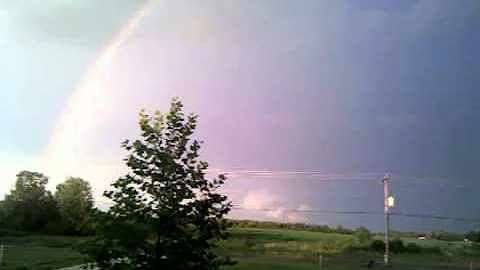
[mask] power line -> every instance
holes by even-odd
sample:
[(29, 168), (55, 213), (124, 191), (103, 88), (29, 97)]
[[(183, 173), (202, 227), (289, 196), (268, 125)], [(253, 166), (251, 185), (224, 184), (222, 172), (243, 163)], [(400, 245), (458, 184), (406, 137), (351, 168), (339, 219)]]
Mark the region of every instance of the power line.
[[(251, 208), (237, 207), (233, 207), (232, 210), (251, 211), (271, 212), (280, 210), (287, 213), (307, 213), (324, 214), (347, 215), (363, 215), (378, 216), (382, 216), (385, 214), (382, 212), (360, 211), (344, 211), (322, 210), (306, 210), (294, 209), (272, 208)], [(465, 222), (480, 223), (480, 219), (460, 218), (456, 217), (452, 217), (432, 215), (427, 215), (411, 214), (405, 213), (391, 212), (390, 215), (395, 216), (414, 218), (426, 219), (445, 220), (461, 222)]]
[[(382, 179), (384, 174), (375, 172), (365, 173), (330, 173), (310, 171), (284, 171), (262, 170), (231, 170), (211, 169), (207, 172), (218, 174), (223, 174), (228, 177), (234, 179), (242, 178), (267, 179), (279, 179), (283, 180), (287, 179), (331, 181), (338, 180), (353, 180), (378, 181)], [(410, 176), (399, 174), (394, 174), (393, 178), (398, 179), (391, 182), (394, 184), (410, 184), (434, 186), (442, 186), (454, 188), (464, 188), (466, 186), (452, 183), (444, 179), (428, 177)]]
[(232, 210), (252, 211), (256, 211), (267, 212), (276, 211), (280, 210), (284, 212), (291, 213), (315, 213), (332, 214), (336, 214), (355, 215), (376, 215), (380, 214), (376, 212), (362, 211), (344, 211), (322, 210), (308, 210), (294, 209), (272, 208), (251, 208), (237, 207), (233, 207)]
[[(328, 210), (289, 209), (281, 208), (252, 208), (237, 206), (233, 206), (232, 210), (246, 211), (267, 212), (271, 212), (280, 211), (288, 213), (301, 213), (320, 214), (343, 215), (371, 216), (382, 216), (385, 214), (383, 212), (363, 211), (350, 211)], [(451, 217), (439, 215), (428, 215), (414, 214), (395, 212), (391, 212), (390, 215), (395, 216), (409, 218), (427, 219), (440, 220), (444, 220), (460, 222), (480, 223), (480, 219), (465, 218), (459, 217)], [(102, 202), (103, 206), (110, 206), (112, 203)]]
[(461, 218), (451, 217), (442, 216), (430, 215), (407, 214), (405, 214), (407, 213), (391, 213), (391, 215), (398, 216), (407, 217), (420, 218), (427, 219), (446, 220), (464, 222), (469, 222), (480, 223), (480, 219)]

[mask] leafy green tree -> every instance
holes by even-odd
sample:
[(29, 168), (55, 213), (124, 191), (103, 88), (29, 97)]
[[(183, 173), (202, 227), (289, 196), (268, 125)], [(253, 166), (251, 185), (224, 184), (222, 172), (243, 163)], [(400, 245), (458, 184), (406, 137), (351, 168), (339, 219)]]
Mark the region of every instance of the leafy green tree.
[(358, 242), (362, 244), (366, 243), (371, 240), (371, 234), (369, 230), (367, 228), (363, 227), (359, 227), (354, 230), (354, 235)]
[(14, 209), (15, 205), (13, 200), (11, 194), (7, 194), (4, 199), (0, 203), (0, 227), (5, 228), (17, 228), (20, 226), (16, 224), (15, 225), (13, 219), (12, 221), (12, 217), (14, 217)]
[(63, 183), (56, 186), (55, 198), (61, 220), (65, 223), (66, 228), (63, 229), (67, 231), (65, 232), (80, 234), (84, 233), (88, 228), (87, 223), (92, 212), (93, 206), (93, 201), (92, 190), (89, 182), (79, 178), (70, 177)]
[(129, 152), (125, 161), (131, 172), (112, 183), (113, 190), (103, 193), (114, 202), (105, 215), (98, 218), (95, 238), (83, 249), (89, 261), (94, 261), (99, 269), (213, 269), (218, 269), (223, 265), (234, 264), (229, 258), (220, 256), (213, 251), (220, 239), (225, 239), (229, 236), (227, 229), (228, 224), (224, 216), (231, 210), (231, 204), (224, 195), (217, 193), (217, 189), (225, 182), (223, 174), (213, 179), (206, 179), (207, 163), (199, 160), (200, 142), (192, 138), (197, 122), (197, 115), (184, 116), (182, 103), (174, 98), (169, 112), (165, 115), (157, 111), (152, 118), (142, 110), (140, 116), (141, 137), (133, 142), (126, 140), (121, 146)]
[(55, 216), (55, 205), (52, 194), (46, 190), (46, 185), (48, 182), (48, 177), (38, 172), (25, 171), (21, 171), (17, 176), (15, 187), (6, 197), (4, 204), (5, 204), (7, 209), (4, 214), (5, 218), (10, 221), (10, 224), (16, 229), (31, 231), (40, 231), (44, 230), (49, 220)]

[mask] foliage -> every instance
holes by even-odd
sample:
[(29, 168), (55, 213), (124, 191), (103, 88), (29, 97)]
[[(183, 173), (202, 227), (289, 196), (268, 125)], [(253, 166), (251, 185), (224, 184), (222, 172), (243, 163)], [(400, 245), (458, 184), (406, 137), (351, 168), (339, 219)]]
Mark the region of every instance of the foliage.
[(93, 208), (93, 200), (92, 191), (89, 182), (88, 182), (80, 178), (69, 177), (64, 183), (57, 185), (55, 195), (55, 199), (57, 203), (59, 214), (68, 233), (79, 234), (84, 234), (88, 228), (87, 224), (89, 216), (90, 216)]
[(420, 245), (413, 243), (408, 243), (405, 247), (406, 252), (415, 254), (417, 253), (421, 253), (422, 251), (422, 247)]
[(430, 238), (432, 239), (444, 241), (461, 241), (465, 238), (463, 236), (458, 234), (452, 233), (445, 231), (434, 231), (430, 234)]
[(371, 234), (369, 230), (367, 228), (363, 227), (359, 227), (354, 230), (354, 235), (359, 243), (363, 244), (368, 242), (371, 238)]
[[(389, 248), (390, 252), (395, 253), (402, 253), (408, 251), (405, 247), (404, 243), (400, 238), (396, 238), (394, 239), (389, 241)], [(385, 243), (383, 240), (375, 239), (377, 240), (373, 240), (370, 244), (370, 246), (374, 251), (379, 252), (384, 252), (386, 247), (385, 248)]]
[(385, 242), (381, 240), (373, 240), (370, 245), (373, 250), (377, 252), (384, 252), (385, 250)]
[(97, 218), (96, 236), (83, 251), (91, 261), (95, 261), (100, 269), (218, 269), (223, 265), (234, 264), (229, 259), (217, 255), (213, 250), (221, 239), (225, 239), (230, 235), (227, 231), (227, 221), (223, 218), (232, 208), (226, 197), (215, 192), (224, 183), (225, 177), (221, 175), (212, 180), (206, 178), (207, 163), (199, 160), (200, 142), (191, 138), (198, 122), (196, 115), (185, 116), (182, 110), (183, 106), (180, 101), (174, 99), (171, 103), (171, 108), (166, 115), (156, 112), (154, 118), (142, 111), (140, 115), (141, 138), (131, 142), (127, 140), (121, 146), (129, 152), (125, 161), (131, 172), (112, 183), (113, 190), (104, 192), (105, 197), (112, 199), (114, 204), (103, 217)]
[(4, 235), (16, 235), (30, 233), (67, 234), (78, 233), (81, 224), (86, 224), (88, 213), (91, 209), (93, 204), (89, 183), (83, 180), (76, 178), (69, 179), (64, 183), (59, 185), (54, 197), (50, 191), (46, 190), (46, 186), (49, 178), (40, 172), (22, 171), (17, 174), (17, 180), (13, 189), (5, 197), (3, 201), (0, 201), (0, 232)]
[(233, 227), (248, 228), (265, 228), (278, 229), (301, 230), (306, 231), (328, 233), (341, 234), (348, 235), (354, 232), (341, 226), (337, 226), (335, 229), (326, 225), (307, 224), (299, 223), (286, 223), (267, 221), (242, 220), (230, 220), (230, 222)]
[(465, 236), (465, 238), (472, 242), (476, 243), (480, 243), (480, 231), (472, 231), (468, 232)]
[(397, 238), (390, 241), (389, 242), (389, 247), (391, 252), (394, 253), (401, 253), (405, 251), (405, 247), (403, 241), (399, 238)]
[(17, 176), (15, 187), (5, 198), (2, 204), (2, 219), (0, 222), (2, 226), (7, 228), (28, 231), (35, 231), (44, 230), (47, 226), (48, 222), (56, 217), (56, 209), (55, 202), (51, 193), (45, 187), (48, 182), (48, 177), (38, 172), (21, 171)]

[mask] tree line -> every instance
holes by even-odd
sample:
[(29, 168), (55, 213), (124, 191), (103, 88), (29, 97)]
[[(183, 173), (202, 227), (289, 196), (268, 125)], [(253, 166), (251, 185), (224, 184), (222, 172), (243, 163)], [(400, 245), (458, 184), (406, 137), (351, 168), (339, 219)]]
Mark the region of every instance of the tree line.
[(331, 227), (327, 225), (321, 224), (316, 224), (294, 223), (287, 223), (268, 221), (244, 220), (230, 220), (233, 227), (250, 228), (256, 228), (279, 229), (302, 230), (316, 232), (329, 233), (349, 235), (353, 234), (354, 230), (349, 229), (345, 228), (341, 225), (337, 225), (336, 227)]
[(69, 177), (62, 183), (57, 185), (54, 193), (46, 189), (49, 178), (42, 173), (24, 170), (20, 172), (16, 175), (16, 181), (14, 187), (5, 195), (4, 199), (0, 201), (0, 226), (5, 234), (9, 231), (16, 233), (37, 233), (63, 235), (82, 235), (91, 234), (90, 218), (94, 210), (94, 204), (91, 187), (89, 182), (77, 177)]
[[(302, 230), (314, 232), (330, 233), (335, 234), (354, 235), (359, 230), (367, 230), (363, 227), (352, 229), (346, 228), (340, 225), (333, 227), (327, 225), (321, 224), (290, 223), (275, 222), (269, 221), (244, 220), (230, 220), (233, 227), (254, 228), (281, 229)], [(410, 238), (425, 237), (425, 239), (429, 239), (452, 242), (455, 241), (463, 241), (466, 239), (472, 242), (480, 243), (480, 231), (471, 231), (464, 234), (454, 233), (442, 230), (438, 231), (433, 231), (429, 233), (410, 232), (400, 231), (391, 231), (390, 234), (392, 237), (403, 238)], [(371, 234), (383, 237), (384, 232), (379, 232)]]

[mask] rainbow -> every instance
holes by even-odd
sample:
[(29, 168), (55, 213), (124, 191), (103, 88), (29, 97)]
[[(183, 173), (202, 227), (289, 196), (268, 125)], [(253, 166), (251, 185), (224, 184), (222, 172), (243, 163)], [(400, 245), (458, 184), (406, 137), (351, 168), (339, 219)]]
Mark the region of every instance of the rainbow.
[(75, 129), (76, 117), (81, 117), (82, 104), (88, 104), (88, 99), (92, 97), (96, 92), (101, 90), (99, 83), (100, 79), (109, 66), (112, 60), (120, 48), (134, 31), (141, 21), (154, 7), (159, 0), (148, 0), (139, 6), (134, 15), (128, 21), (127, 25), (111, 39), (98, 55), (84, 74), (79, 84), (70, 96), (58, 120), (55, 125), (51, 136), (44, 151), (43, 161), (48, 163), (52, 158), (60, 142), (65, 136), (67, 130)]

